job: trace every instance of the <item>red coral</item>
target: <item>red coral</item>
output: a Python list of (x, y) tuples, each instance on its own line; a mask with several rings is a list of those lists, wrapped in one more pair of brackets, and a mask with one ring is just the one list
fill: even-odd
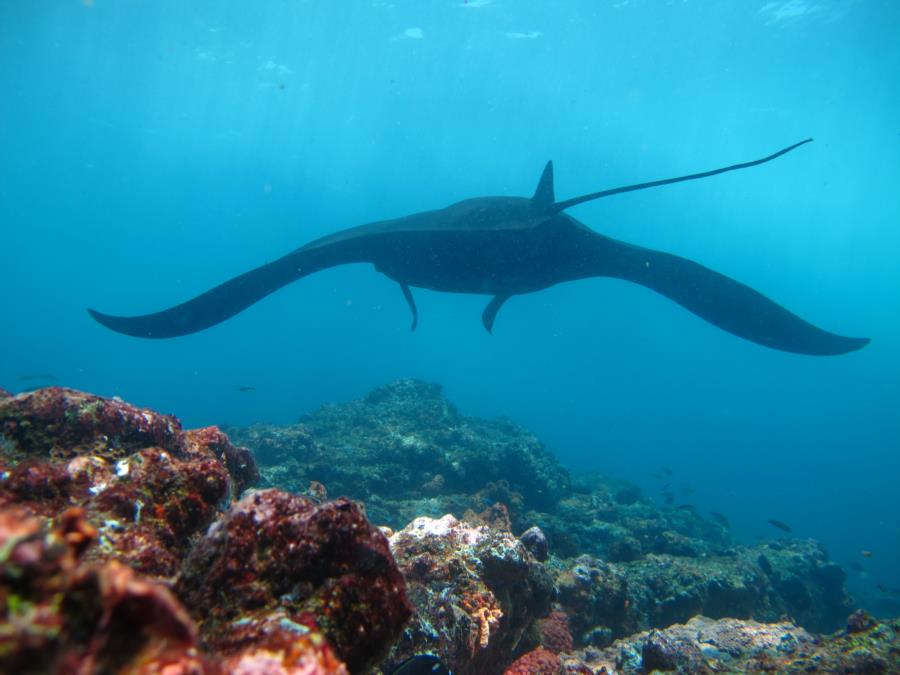
[(557, 655), (550, 651), (540, 647), (527, 653), (520, 657), (504, 671), (504, 675), (562, 675), (563, 671), (562, 663)]
[(548, 650), (557, 654), (569, 652), (573, 651), (573, 638), (570, 630), (568, 617), (566, 613), (561, 611), (554, 611), (539, 622), (539, 628), (541, 639), (541, 645)]

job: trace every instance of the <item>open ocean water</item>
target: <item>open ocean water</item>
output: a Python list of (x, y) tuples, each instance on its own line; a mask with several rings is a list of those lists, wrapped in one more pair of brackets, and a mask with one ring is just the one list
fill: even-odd
[[(179, 415), (186, 426), (290, 421), (326, 402), (346, 401), (401, 376), (438, 382), (466, 415), (509, 417), (534, 431), (572, 471), (594, 470), (631, 480), (656, 497), (660, 471), (669, 470), (680, 499), (727, 514), (739, 540), (776, 535), (767, 519), (789, 522), (796, 536), (820, 539), (839, 563), (865, 566), (847, 582), (859, 605), (897, 616), (877, 586), (900, 587), (900, 21), (900, 4), (891, 0), (659, 1), (652, 0), (292, 2), (1, 0), (0, 11), (0, 265), (2, 272), (0, 386), (16, 391), (58, 383)], [(608, 236), (691, 258), (748, 284), (828, 331), (873, 338), (867, 348), (841, 357), (809, 357), (769, 350), (720, 331), (644, 287), (597, 278), (511, 299), (488, 336), (479, 320), (487, 297), (416, 291), (420, 328), (410, 333), (408, 309), (396, 284), (364, 264), (335, 268), (301, 280), (209, 331), (171, 340), (147, 341), (112, 333), (89, 318), (87, 305), (118, 315), (162, 310), (337, 229), (435, 208), (478, 195), (531, 195), (546, 160), (555, 160), (557, 198), (754, 160), (810, 136), (816, 141), (769, 164), (703, 180), (599, 200), (573, 208), (570, 214)]]

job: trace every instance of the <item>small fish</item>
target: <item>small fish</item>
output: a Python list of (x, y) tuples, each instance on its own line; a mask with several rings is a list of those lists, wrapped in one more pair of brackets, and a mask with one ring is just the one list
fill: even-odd
[(890, 590), (886, 584), (882, 583), (878, 583), (877, 586), (878, 590), (884, 594), (888, 594)]
[(445, 666), (441, 662), (438, 657), (429, 654), (416, 655), (405, 661), (391, 671), (389, 675), (451, 675), (451, 671)]
[(863, 557), (869, 558), (873, 556), (873, 552), (869, 550), (861, 550), (860, 553)]
[(256, 388), (252, 386), (240, 386), (235, 389), (239, 392), (245, 393), (254, 392), (256, 391)]
[(666, 494), (664, 500), (665, 504), (669, 505), (673, 504), (674, 500), (674, 496), (671, 494)]
[(856, 561), (851, 561), (848, 565), (851, 569), (857, 572), (866, 572), (865, 567)]
[(39, 380), (46, 381), (55, 381), (58, 379), (55, 375), (47, 373), (36, 373), (34, 374), (24, 374), (19, 377), (19, 381), (35, 381)]
[(660, 488), (660, 492), (666, 492), (671, 488), (672, 484), (671, 482), (668, 482)]
[(725, 528), (730, 528), (730, 524), (727, 518), (722, 514), (716, 511), (710, 510), (709, 512), (715, 521)]
[(784, 522), (777, 520), (773, 519), (769, 519), (767, 522), (773, 526), (785, 532), (790, 533), (792, 532), (792, 528)]
[(689, 504), (682, 504), (677, 507), (679, 509), (692, 512), (692, 513), (696, 513), (696, 508), (693, 504), (687, 503)]
[(673, 475), (673, 471), (669, 468), (667, 467), (663, 467), (662, 470), (663, 474), (667, 476), (671, 476)]

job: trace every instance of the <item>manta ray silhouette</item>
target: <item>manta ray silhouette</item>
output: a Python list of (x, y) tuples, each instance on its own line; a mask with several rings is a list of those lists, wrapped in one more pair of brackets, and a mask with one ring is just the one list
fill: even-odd
[(160, 312), (136, 316), (113, 316), (88, 309), (97, 321), (116, 332), (143, 338), (171, 338), (204, 330), (231, 317), (285, 285), (326, 268), (352, 263), (372, 263), (376, 270), (398, 282), (412, 313), (412, 329), (417, 328), (418, 312), (409, 287), (420, 287), (439, 291), (493, 295), (482, 315), (484, 327), (491, 333), (499, 308), (512, 296), (539, 291), (559, 283), (592, 277), (613, 277), (639, 284), (663, 295), (721, 329), (769, 348), (811, 355), (836, 355), (863, 348), (870, 339), (839, 336), (814, 326), (746, 285), (682, 257), (618, 241), (595, 232), (563, 212), (572, 206), (611, 195), (708, 177), (769, 162), (812, 140), (807, 139), (761, 159), (694, 174), (609, 189), (561, 201), (555, 201), (552, 162), (547, 162), (532, 198), (493, 196), (468, 199), (447, 207), (350, 228), (316, 240), (272, 262), (246, 272), (186, 302)]

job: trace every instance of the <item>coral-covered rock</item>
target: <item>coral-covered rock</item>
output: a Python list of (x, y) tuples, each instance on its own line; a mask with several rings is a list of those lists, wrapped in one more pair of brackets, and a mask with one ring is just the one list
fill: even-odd
[(127, 665), (167, 662), (195, 662), (203, 673), (206, 662), (195, 650), (196, 626), (168, 589), (159, 584), (142, 578), (127, 567), (115, 561), (99, 564), (84, 563), (81, 558), (97, 536), (97, 530), (86, 521), (84, 511), (78, 508), (68, 509), (53, 523), (42, 517), (32, 516), (22, 507), (0, 508), (0, 599), (2, 603), (2, 629), (0, 633), (0, 672), (16, 673), (37, 672), (114, 672)]
[(578, 490), (566, 495), (551, 512), (544, 514), (527, 514), (530, 519), (539, 523), (556, 555), (571, 557), (581, 554), (589, 554), (610, 562), (623, 562), (635, 560), (644, 555), (653, 553), (686, 556), (720, 555), (733, 545), (727, 530), (716, 523), (701, 518), (693, 508), (660, 507), (647, 498), (641, 497), (636, 488), (597, 474), (584, 474), (579, 479)]
[(570, 629), (568, 616), (564, 612), (556, 610), (552, 612), (546, 617), (539, 621), (538, 628), (541, 646), (556, 654), (573, 651), (573, 638)]
[(230, 441), (227, 435), (216, 426), (187, 430), (184, 435), (186, 448), (191, 452), (197, 455), (205, 454), (211, 451), (219, 460), (223, 462), (229, 473), (233, 482), (232, 489), (235, 495), (240, 495), (248, 488), (256, 484), (259, 479), (259, 471), (252, 454), (246, 447), (234, 446)]
[(117, 398), (109, 399), (61, 387), (50, 387), (27, 392), (0, 402), (0, 431), (10, 446), (5, 453), (10, 460), (38, 457), (67, 458), (83, 455), (94, 455), (109, 461), (115, 461), (143, 448), (158, 447), (179, 455), (184, 446), (180, 423), (176, 418), (133, 406)]
[(344, 498), (319, 505), (306, 498), (271, 489), (246, 493), (202, 538), (188, 556), (176, 589), (199, 620), (205, 644), (228, 655), (270, 633), (271, 625), (286, 626), (300, 634), (321, 631), (352, 671), (363, 671), (382, 659), (413, 611), (406, 598), (404, 581), (392, 557), (384, 534), (369, 524), (358, 505)]
[(0, 509), (0, 673), (97, 673), (222, 675), (226, 673), (293, 673), (297, 675), (347, 675), (347, 671), (320, 634), (310, 631), (300, 636), (280, 623), (224, 660), (202, 652), (197, 644), (197, 627), (177, 598), (164, 585), (143, 577), (118, 561), (86, 562), (84, 554), (95, 542), (97, 533), (80, 508), (68, 509), (54, 523), (43, 517), (32, 516), (20, 506)]
[(625, 576), (628, 592), (628, 608), (624, 623), (613, 632), (619, 636), (650, 628), (660, 628), (686, 621), (699, 613), (713, 618), (730, 617), (748, 618), (767, 613), (767, 587), (765, 577), (756, 565), (733, 557), (715, 558), (696, 558), (654, 554), (633, 562), (620, 564), (615, 567)]
[(629, 607), (628, 584), (624, 574), (613, 565), (585, 555), (566, 562), (554, 561), (549, 567), (554, 578), (558, 593), (558, 602), (568, 616), (576, 644), (590, 644), (596, 642), (596, 636), (621, 636), (627, 634), (625, 628), (629, 620)]
[(216, 427), (184, 432), (176, 419), (114, 399), (107, 399), (55, 386), (0, 400), (0, 505), (19, 504), (33, 513), (51, 517), (72, 505), (83, 508), (89, 521), (99, 530), (98, 545), (89, 550), (89, 557), (98, 561), (118, 560), (141, 572), (166, 580), (175, 575), (192, 536), (206, 528), (216, 516), (221, 505), (255, 479), (256, 467), (247, 449), (235, 448)]
[(769, 585), (772, 590), (768, 595), (772, 611), (767, 615), (753, 614), (759, 620), (773, 620), (779, 616), (786, 615), (809, 630), (822, 633), (833, 631), (840, 627), (853, 609), (853, 604), (845, 586), (846, 574), (840, 566), (830, 560), (827, 553), (821, 544), (811, 539), (781, 539), (760, 544), (756, 546), (738, 549), (741, 559), (752, 561), (764, 571)]
[(695, 557), (660, 554), (645, 555), (633, 561), (609, 563), (585, 555), (565, 562), (556, 560), (550, 564), (559, 593), (559, 603), (571, 618), (576, 644), (603, 646), (608, 637), (621, 637), (652, 628), (663, 628), (700, 614), (714, 618), (737, 617), (771, 622), (787, 615), (801, 625), (817, 632), (832, 630), (843, 623), (836, 616), (849, 614), (850, 606), (840, 569), (829, 561), (819, 545), (811, 541), (784, 541), (751, 547), (736, 547), (731, 555)]
[(525, 546), (539, 562), (543, 562), (547, 560), (549, 556), (549, 544), (546, 537), (541, 529), (536, 526), (532, 526), (520, 535), (520, 539)]
[(711, 620), (705, 617), (695, 617), (685, 624), (676, 624), (665, 629), (639, 633), (616, 642), (604, 650), (587, 650), (562, 656), (562, 660), (567, 673), (600, 672), (634, 675), (658, 671), (706, 674), (718, 673), (773, 672), (788, 674), (817, 673), (900, 673), (900, 621), (873, 624), (859, 633), (843, 631), (824, 637), (816, 637), (793, 624), (784, 622), (768, 624), (736, 619)]
[(264, 638), (233, 654), (222, 661), (221, 672), (231, 675), (349, 675), (348, 669), (335, 655), (325, 639), (320, 634), (313, 632), (298, 635), (295, 631), (282, 629), (272, 632)]
[(407, 581), (409, 595), (417, 612), (387, 665), (395, 665), (415, 653), (430, 652), (440, 654), (448, 666), (459, 675), (500, 672), (508, 665), (521, 638), (537, 619), (548, 612), (553, 593), (550, 577), (519, 540), (507, 532), (494, 530), (485, 525), (474, 525), (447, 515), (439, 519), (419, 518), (390, 538), (391, 548)]
[[(419, 515), (439, 515), (450, 510), (460, 516), (468, 508), (477, 513), (497, 501), (505, 503), (517, 531), (532, 523), (519, 522), (525, 510), (549, 508), (568, 491), (569, 475), (531, 433), (506, 420), (487, 421), (460, 415), (444, 398), (440, 386), (411, 380), (401, 380), (370, 392), (365, 398), (340, 405), (327, 406), (302, 418), (300, 424), (287, 427), (255, 426), (248, 429), (228, 429), (230, 437), (252, 449), (269, 484), (300, 493), (313, 479), (326, 485), (329, 492), (365, 501), (370, 516), (397, 529)], [(407, 509), (400, 502), (406, 499), (430, 500), (430, 506), (421, 502)]]
[(503, 675), (563, 675), (562, 664), (559, 657), (554, 652), (538, 647), (520, 657), (504, 671)]

